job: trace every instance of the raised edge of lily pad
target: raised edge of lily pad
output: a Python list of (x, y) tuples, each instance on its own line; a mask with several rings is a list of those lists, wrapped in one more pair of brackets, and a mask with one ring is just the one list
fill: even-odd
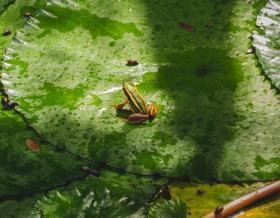
[(269, 0), (264, 8), (260, 12), (258, 15), (257, 22), (258, 30), (253, 35), (253, 44), (256, 49), (257, 54), (262, 67), (266, 76), (270, 79), (272, 84), (279, 89), (280, 87), (280, 2), (276, 0)]

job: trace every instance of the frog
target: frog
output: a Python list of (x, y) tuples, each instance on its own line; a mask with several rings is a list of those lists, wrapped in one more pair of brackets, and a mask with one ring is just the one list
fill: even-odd
[(158, 109), (154, 102), (148, 105), (147, 104), (143, 97), (140, 93), (136, 86), (136, 84), (132, 82), (123, 82), (122, 90), (126, 96), (127, 97), (123, 103), (112, 105), (114, 106), (116, 110), (124, 110), (125, 105), (128, 105), (130, 110), (129, 110), (131, 114), (125, 119), (126, 122), (130, 124), (141, 124), (146, 122), (147, 121), (153, 121), (157, 115), (158, 111)]

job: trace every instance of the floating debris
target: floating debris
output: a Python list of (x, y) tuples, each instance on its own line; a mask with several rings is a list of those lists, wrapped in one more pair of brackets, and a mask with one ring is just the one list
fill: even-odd
[(164, 185), (160, 187), (157, 192), (156, 191), (151, 200), (153, 201), (157, 200), (161, 195), (165, 200), (171, 200), (171, 195), (167, 186), (165, 185)]
[(169, 200), (171, 200), (171, 197), (168, 187), (165, 185), (161, 187), (158, 193), (160, 194), (158, 195), (161, 195), (164, 199)]
[(128, 61), (127, 59), (127, 64), (125, 65), (130, 66), (137, 66), (139, 64), (137, 60), (135, 60), (129, 59)]
[(194, 28), (190, 25), (184, 22), (180, 22), (179, 24), (181, 28), (182, 28), (188, 31), (189, 32), (194, 32)]
[(212, 28), (214, 25), (212, 21), (209, 21), (207, 24), (207, 26), (208, 28)]
[(256, 50), (255, 47), (253, 47), (249, 49), (248, 50), (246, 53), (247, 54), (255, 54)]
[(4, 36), (8, 36), (11, 35), (11, 31), (9, 30), (5, 30), (2, 35)]
[(196, 193), (198, 195), (204, 195), (205, 193), (205, 191), (200, 189), (198, 189)]
[(29, 12), (25, 12), (24, 15), (24, 17), (29, 18), (33, 15)]
[(27, 141), (25, 142), (27, 147), (34, 152), (39, 152), (40, 151), (40, 147), (39, 144), (35, 143), (32, 139), (29, 138), (25, 140)]
[(205, 76), (209, 74), (209, 71), (206, 67), (202, 67), (198, 69), (196, 73), (197, 76), (202, 76), (200, 77)]
[(100, 177), (100, 174), (98, 170), (94, 169), (92, 169), (86, 166), (82, 166), (81, 169), (82, 172), (88, 173), (98, 177), (99, 175)]
[(221, 205), (216, 208), (214, 213), (217, 215), (221, 213), (222, 212), (224, 208), (223, 205)]
[(5, 110), (13, 109), (17, 106), (19, 106), (18, 103), (14, 102), (9, 102), (9, 100), (7, 96), (4, 96), (1, 101), (1, 103), (4, 111)]

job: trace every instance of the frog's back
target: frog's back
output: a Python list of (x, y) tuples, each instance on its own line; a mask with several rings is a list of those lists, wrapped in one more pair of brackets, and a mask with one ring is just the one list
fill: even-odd
[(147, 106), (145, 101), (135, 85), (131, 83), (124, 82), (123, 85), (123, 90), (128, 99), (131, 110), (135, 113), (147, 114)]

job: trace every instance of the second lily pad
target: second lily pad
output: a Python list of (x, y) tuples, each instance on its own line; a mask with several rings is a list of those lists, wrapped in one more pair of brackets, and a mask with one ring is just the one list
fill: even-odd
[(33, 218), (43, 216), (47, 218), (58, 218), (63, 217), (67, 218), (74, 217), (100, 217), (104, 218), (119, 217), (130, 217), (145, 218), (148, 211), (148, 203), (159, 186), (167, 182), (163, 180), (155, 180), (151, 178), (128, 175), (123, 175), (103, 170), (99, 178), (89, 176), (83, 180), (73, 182), (72, 184), (59, 188), (54, 189), (44, 194), (42, 193), (23, 199), (0, 202), (0, 207), (1, 217), (6, 218), (14, 217), (17, 218), (24, 218), (28, 217)]

